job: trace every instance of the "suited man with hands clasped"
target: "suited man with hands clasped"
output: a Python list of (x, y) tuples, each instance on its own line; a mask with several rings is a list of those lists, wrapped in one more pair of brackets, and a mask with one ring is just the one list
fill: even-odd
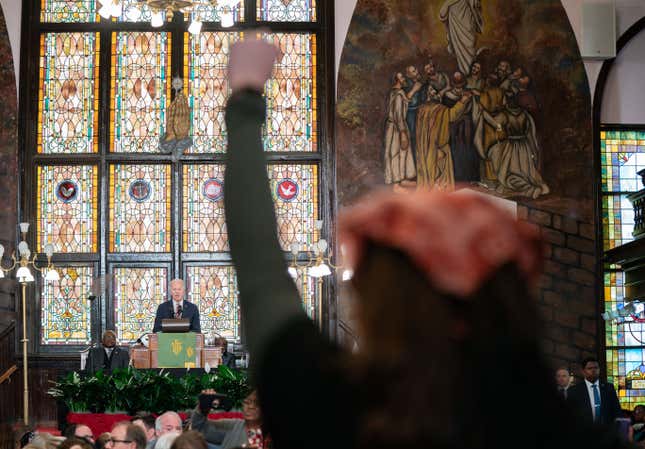
[(616, 418), (622, 417), (621, 407), (613, 385), (599, 380), (600, 376), (599, 361), (595, 358), (589, 357), (582, 361), (582, 370), (585, 380), (571, 387), (567, 391), (567, 402), (580, 417), (589, 423), (608, 425), (613, 424)]
[(115, 332), (111, 330), (106, 330), (103, 334), (100, 347), (95, 347), (90, 350), (86, 364), (86, 372), (94, 373), (100, 370), (108, 372), (118, 368), (126, 368), (129, 364), (129, 353), (127, 349), (116, 346), (117, 341)]
[(201, 332), (199, 313), (197, 306), (190, 302), (184, 300), (185, 290), (184, 280), (180, 279), (173, 279), (170, 283), (170, 287), (171, 299), (160, 304), (157, 309), (153, 330), (154, 333), (162, 331), (162, 319), (182, 318), (188, 319), (190, 323), (190, 332)]

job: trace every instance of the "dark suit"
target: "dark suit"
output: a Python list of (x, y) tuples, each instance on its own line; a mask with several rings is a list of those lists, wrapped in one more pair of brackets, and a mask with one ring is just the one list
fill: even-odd
[[(190, 332), (201, 332), (201, 328), (198, 309), (196, 305), (184, 300), (182, 307), (182, 318), (190, 320)], [(175, 318), (174, 313), (174, 305), (172, 299), (159, 305), (156, 314), (153, 330), (153, 332), (160, 332), (162, 329), (162, 319), (168, 319)]]
[(234, 369), (236, 368), (235, 364), (236, 358), (234, 354), (229, 352), (224, 352), (222, 355), (222, 365), (226, 366), (229, 368)]
[[(612, 424), (615, 419), (622, 416), (621, 407), (613, 385), (602, 382), (598, 382), (601, 407), (600, 416), (600, 423), (605, 425)], [(593, 423), (593, 416), (592, 407), (586, 382), (583, 381), (569, 388), (567, 392), (567, 402), (578, 415), (588, 423)]]
[(104, 346), (100, 346), (91, 349), (88, 355), (88, 358), (86, 364), (86, 370), (91, 373), (93, 373), (99, 370), (110, 371), (119, 368), (124, 368), (128, 367), (130, 359), (128, 349), (115, 346), (109, 358), (107, 355)]

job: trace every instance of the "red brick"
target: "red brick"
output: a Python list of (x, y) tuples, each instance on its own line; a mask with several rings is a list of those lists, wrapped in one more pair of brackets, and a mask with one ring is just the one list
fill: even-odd
[(596, 320), (587, 318), (583, 318), (582, 321), (581, 329), (585, 332), (592, 335), (596, 335), (597, 333), (597, 324)]
[(538, 287), (541, 289), (548, 289), (552, 287), (553, 283), (553, 282), (552, 278), (548, 275), (545, 274), (540, 277), (540, 279), (538, 283)]
[(593, 240), (585, 239), (573, 236), (567, 236), (567, 247), (584, 253), (593, 254), (595, 249), (595, 244)]
[(563, 246), (565, 242), (565, 236), (562, 232), (550, 229), (543, 229), (542, 236), (545, 241), (554, 245)]
[(571, 346), (564, 344), (557, 344), (556, 347), (556, 352), (555, 350), (556, 355), (567, 360), (573, 361), (579, 359), (579, 351)]
[(548, 290), (543, 292), (542, 298), (545, 304), (549, 304), (557, 308), (562, 307), (564, 301), (562, 295), (558, 293), (553, 291)]
[(584, 238), (590, 239), (591, 240), (595, 240), (596, 236), (595, 229), (593, 224), (585, 223), (580, 223), (579, 228), (579, 235)]
[(559, 310), (554, 313), (554, 321), (566, 327), (574, 328), (578, 328), (579, 322), (579, 315), (575, 313), (568, 312), (563, 310)]
[(529, 210), (526, 206), (522, 205), (518, 205), (517, 208), (517, 218), (521, 220), (528, 220)]
[(578, 224), (576, 220), (568, 217), (564, 217), (559, 215), (554, 215), (553, 220), (553, 227), (558, 230), (562, 231), (569, 234), (573, 234), (578, 235)]
[(556, 347), (554, 342), (549, 340), (544, 340), (543, 338), (540, 342), (540, 344), (541, 350), (543, 354), (553, 354), (555, 353), (555, 349)]
[(550, 259), (552, 258), (553, 250), (553, 246), (548, 244), (544, 244), (546, 245), (543, 245), (543, 255), (544, 259)]
[(562, 277), (560, 278), (566, 277), (567, 274), (566, 270), (566, 266), (554, 261), (546, 260), (544, 266), (544, 272), (552, 275), (556, 277)]
[(596, 272), (596, 258), (591, 255), (583, 254), (581, 254), (580, 259), (580, 266), (583, 268), (592, 272)]
[(565, 248), (555, 247), (553, 251), (553, 259), (569, 265), (573, 265), (577, 266), (579, 263), (579, 253), (575, 251)]
[(563, 280), (559, 280), (554, 283), (554, 290), (568, 295), (572, 295), (577, 293), (579, 288), (577, 284), (573, 283)]
[(551, 306), (545, 305), (538, 305), (538, 309), (541, 317), (543, 321), (552, 321), (553, 319), (553, 310)]
[(579, 296), (580, 300), (583, 301), (591, 303), (595, 305), (596, 300), (596, 296), (595, 289), (592, 287), (582, 287), (580, 291)]
[(555, 341), (563, 343), (568, 343), (570, 340), (570, 331), (567, 329), (560, 326), (554, 325), (550, 325), (552, 326), (547, 327), (544, 333), (545, 336)]
[(568, 277), (570, 280), (588, 287), (593, 287), (596, 281), (595, 277), (591, 272), (577, 268), (569, 268), (568, 273)]
[(575, 332), (573, 336), (573, 341), (575, 345), (583, 349), (589, 350), (593, 350), (596, 346), (597, 342), (595, 336), (589, 335), (585, 333), (581, 332)]
[(545, 226), (550, 226), (552, 222), (552, 218), (550, 213), (538, 210), (530, 210), (528, 220), (534, 223)]
[(568, 302), (568, 311), (576, 314), (581, 317), (586, 317), (593, 318), (596, 313), (596, 305), (593, 301), (585, 300), (581, 300), (580, 296), (576, 296)]

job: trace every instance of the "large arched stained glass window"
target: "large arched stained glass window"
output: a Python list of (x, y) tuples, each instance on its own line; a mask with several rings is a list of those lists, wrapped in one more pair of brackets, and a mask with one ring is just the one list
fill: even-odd
[[(40, 329), (39, 352), (64, 351), (68, 347), (96, 341), (104, 329), (115, 329), (122, 344), (130, 343), (151, 329), (157, 304), (168, 299), (169, 283), (175, 277), (186, 279), (187, 298), (200, 306), (203, 332), (215, 332), (233, 341), (242, 340), (235, 273), (230, 259), (223, 204), (226, 140), (224, 109), (230, 90), (225, 76), (230, 45), (264, 26), (263, 37), (281, 48), (274, 76), (266, 85), (267, 119), (263, 132), (270, 186), (275, 202), (280, 242), (287, 256), (293, 243), (310, 248), (322, 235), (315, 223), (328, 215), (329, 193), (322, 186), (327, 160), (320, 130), (329, 129), (324, 112), (329, 106), (328, 91), (320, 79), (332, 79), (326, 47), (330, 8), (312, 0), (274, 1), (243, 0), (233, 8), (234, 28), (221, 27), (222, 7), (202, 2), (191, 15), (176, 14), (157, 29), (149, 24), (153, 11), (140, 0), (120, 0), (120, 15), (107, 20), (99, 16), (100, 0), (30, 0), (24, 9), (31, 22), (29, 32), (39, 44), (27, 49), (32, 73), (22, 80), (21, 97), (37, 114), (37, 120), (24, 119), (26, 181), (33, 186), (22, 198), (24, 219), (36, 222), (35, 245), (39, 252), (50, 242), (55, 246), (54, 262), (60, 269), (61, 281), (38, 283), (37, 298), (41, 313), (34, 323)], [(172, 151), (158, 145), (166, 132), (166, 120), (177, 82), (189, 103), (191, 147)], [(321, 320), (323, 283), (300, 268), (296, 283), (303, 296), (303, 306), (311, 318)], [(204, 22), (200, 34), (187, 32), (191, 18)], [(304, 265), (309, 255), (303, 253), (298, 256)]]
[[(645, 167), (645, 129), (621, 126), (604, 126), (601, 131), (600, 147), (601, 151), (602, 215), (603, 248), (604, 252), (633, 240), (634, 216), (633, 207), (627, 198), (628, 194), (638, 191), (643, 187), (637, 172)], [(615, 320), (606, 322), (605, 333), (607, 372), (608, 380), (615, 385), (622, 407), (631, 410), (638, 404), (645, 402), (645, 348), (645, 323), (627, 323), (617, 324)], [(604, 268), (604, 310), (609, 311), (623, 308), (625, 296), (623, 272), (617, 266), (607, 264)]]

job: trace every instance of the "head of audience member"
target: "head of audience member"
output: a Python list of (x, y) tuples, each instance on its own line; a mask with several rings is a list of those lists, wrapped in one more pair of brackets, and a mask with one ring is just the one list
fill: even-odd
[[(530, 288), (539, 278), (542, 256), (539, 233), (480, 195), (419, 191), (404, 195), (383, 192), (372, 195), (345, 211), (339, 222), (339, 237), (345, 249), (347, 264), (354, 269), (352, 284), (356, 293), (356, 313), (361, 349), (350, 361), (353, 373), (372, 399), (361, 425), (362, 446), (394, 447), (412, 442), (451, 442), (447, 447), (483, 447), (477, 440), (484, 432), (495, 441), (519, 439), (525, 416), (506, 416), (514, 406), (511, 395), (500, 399), (499, 391), (530, 391), (531, 401), (549, 401), (556, 414), (562, 407), (552, 389), (552, 372), (540, 352), (538, 319)], [(539, 414), (545, 407), (530, 408), (528, 421), (543, 419)], [(501, 375), (520, 372), (520, 376)]]
[(252, 391), (243, 401), (242, 406), (243, 415), (245, 422), (248, 427), (257, 427), (261, 426), (262, 422), (262, 418), (261, 411), (259, 404), (258, 396), (256, 391)]
[(111, 439), (111, 434), (108, 432), (103, 432), (96, 440), (95, 445), (95, 449), (104, 449), (107, 445), (108, 441), (112, 440)]
[(141, 414), (143, 415), (138, 415), (131, 419), (131, 423), (141, 428), (144, 432), (146, 436), (147, 441), (149, 442), (155, 439), (155, 419), (153, 415), (149, 414)]
[(583, 359), (581, 363), (582, 371), (584, 377), (588, 382), (593, 383), (597, 382), (600, 376), (600, 369), (598, 360), (594, 357), (588, 357)]
[(168, 433), (173, 432), (177, 432), (181, 433), (183, 429), (181, 417), (174, 411), (168, 411), (158, 416), (155, 422), (155, 426), (156, 436), (158, 438)]
[(102, 339), (102, 343), (103, 347), (108, 348), (114, 348), (116, 345), (117, 340), (116, 337), (116, 333), (112, 330), (106, 330), (103, 334)]
[(188, 431), (177, 437), (172, 444), (171, 449), (207, 449), (208, 447), (207, 443), (203, 435), (196, 431)]
[(110, 432), (111, 438), (106, 445), (106, 449), (146, 449), (147, 442), (145, 434), (141, 428), (127, 421), (123, 421), (115, 424)]
[(84, 438), (70, 437), (61, 443), (58, 447), (58, 449), (94, 449), (94, 446), (85, 439)]
[(65, 437), (60, 437), (54, 436), (48, 433), (32, 432), (31, 437), (28, 442), (24, 447), (28, 449), (57, 449), (61, 443), (65, 440)]
[[(63, 434), (66, 438), (73, 438), (71, 437), (81, 438), (93, 444), (95, 441), (94, 437), (93, 432), (89, 426), (82, 424), (70, 424), (65, 430)], [(105, 332), (111, 332), (110, 330)], [(104, 341), (105, 339), (105, 333), (104, 335)]]
[(181, 434), (180, 432), (173, 431), (164, 434), (155, 441), (154, 449), (170, 449), (175, 441)]
[(632, 415), (634, 423), (641, 423), (645, 422), (645, 405), (641, 405), (639, 404), (634, 407)]
[(569, 369), (566, 367), (559, 367), (555, 373), (555, 378), (558, 388), (568, 388), (570, 384), (571, 380)]
[(181, 279), (173, 279), (170, 283), (170, 291), (172, 300), (179, 303), (184, 300), (185, 290), (185, 282)]

